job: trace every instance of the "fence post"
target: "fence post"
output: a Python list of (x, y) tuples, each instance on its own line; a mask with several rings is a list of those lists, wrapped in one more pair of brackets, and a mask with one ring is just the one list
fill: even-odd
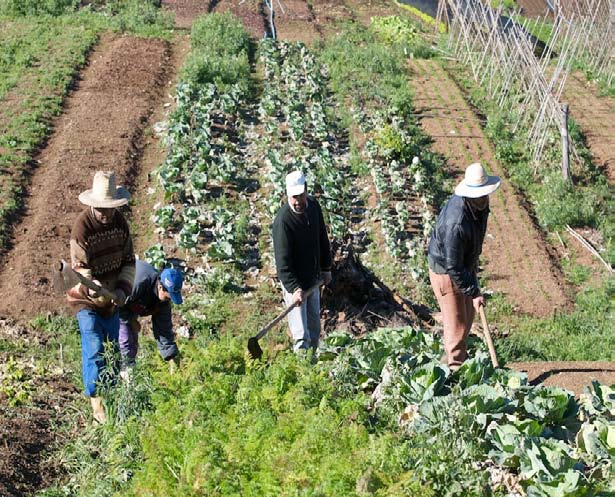
[(569, 146), (568, 123), (569, 106), (566, 103), (562, 105), (562, 121), (561, 125), (562, 149), (562, 172), (563, 178), (567, 181), (571, 181), (570, 175), (569, 162)]

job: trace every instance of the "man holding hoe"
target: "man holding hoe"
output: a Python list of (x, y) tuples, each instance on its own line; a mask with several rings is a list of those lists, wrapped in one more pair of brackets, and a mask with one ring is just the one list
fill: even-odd
[(104, 351), (105, 343), (109, 342), (117, 351), (119, 327), (119, 308), (131, 293), (135, 274), (135, 258), (132, 240), (127, 222), (118, 208), (128, 203), (130, 195), (126, 189), (116, 186), (115, 173), (108, 171), (97, 171), (94, 176), (92, 188), (80, 194), (79, 199), (86, 207), (76, 219), (72, 228), (70, 243), (71, 264), (73, 269), (110, 292), (111, 297), (99, 294), (81, 284), (76, 285), (67, 292), (68, 301), (77, 309), (77, 318), (81, 335), (82, 357), (82, 374), (86, 397), (90, 397), (94, 419), (100, 423), (107, 422), (101, 398), (97, 392), (101, 372), (105, 366)]
[(447, 202), (440, 213), (429, 243), (428, 254), (429, 269), (431, 285), (441, 310), (444, 330), (443, 338), (446, 361), (451, 370), (457, 370), (467, 358), (467, 346), (466, 342), (475, 314), (486, 303), (480, 289), (477, 276), (479, 256), (481, 252), (486, 230), (489, 211), (489, 195), (495, 192), (500, 186), (500, 178), (496, 176), (488, 176), (480, 162), (467, 167), (464, 178), (457, 186), (453, 195)]
[(311, 348), (315, 351), (318, 346), (321, 331), (320, 314), (320, 293), (317, 289), (306, 296), (306, 292), (322, 279), (324, 284), (330, 283), (332, 278), (331, 274), (332, 260), (330, 245), (321, 208), (315, 199), (308, 196), (306, 180), (302, 172), (294, 171), (286, 176), (286, 184), (287, 202), (279, 209), (273, 224), (273, 240), (277, 273), (282, 286), (283, 297), (287, 306), (298, 306), (287, 315), (295, 352), (305, 352)]

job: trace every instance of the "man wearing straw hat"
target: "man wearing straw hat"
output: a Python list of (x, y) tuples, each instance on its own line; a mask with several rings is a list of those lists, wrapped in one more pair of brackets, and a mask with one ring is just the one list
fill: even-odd
[(68, 300), (77, 310), (77, 317), (81, 335), (82, 355), (82, 375), (86, 396), (90, 397), (95, 420), (101, 423), (107, 421), (101, 397), (96, 393), (101, 372), (105, 366), (104, 353), (105, 342), (111, 342), (113, 350), (117, 350), (119, 327), (119, 318), (118, 307), (123, 304), (131, 293), (135, 274), (135, 258), (132, 241), (127, 222), (118, 208), (128, 203), (130, 195), (126, 189), (116, 186), (115, 173), (108, 171), (97, 171), (94, 176), (92, 188), (79, 195), (80, 202), (87, 206), (76, 219), (71, 232), (70, 247), (72, 268), (111, 292), (115, 296), (111, 299), (100, 295), (80, 284), (70, 289), (67, 294)]
[(277, 273), (281, 283), (286, 306), (297, 305), (295, 309), (289, 313), (288, 320), (295, 352), (305, 352), (310, 349), (315, 350), (318, 346), (321, 328), (320, 319), (320, 293), (317, 289), (306, 296), (307, 291), (321, 279), (325, 285), (331, 282), (332, 259), (329, 241), (321, 208), (316, 200), (308, 196), (305, 176), (299, 171), (293, 171), (286, 176), (286, 184), (287, 202), (279, 209), (273, 224), (272, 232)]
[(480, 162), (467, 166), (464, 179), (456, 186), (454, 194), (447, 202), (440, 213), (429, 243), (428, 254), (429, 269), (431, 285), (441, 310), (444, 330), (443, 338), (446, 361), (451, 370), (457, 370), (467, 358), (467, 346), (466, 342), (475, 314), (485, 302), (480, 289), (477, 276), (478, 261), (485, 235), (489, 210), (489, 195), (495, 192), (500, 186), (500, 178), (496, 176), (488, 176)]

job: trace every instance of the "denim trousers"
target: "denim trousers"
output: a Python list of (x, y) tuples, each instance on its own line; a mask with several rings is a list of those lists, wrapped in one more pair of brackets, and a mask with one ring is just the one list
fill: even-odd
[(88, 309), (82, 309), (77, 314), (77, 318), (81, 336), (82, 358), (82, 377), (86, 396), (91, 397), (96, 396), (97, 385), (102, 371), (106, 365), (103, 353), (104, 352), (105, 342), (110, 342), (116, 351), (118, 347), (119, 321), (119, 314), (116, 312), (108, 318), (103, 318), (95, 311)]
[[(288, 314), (288, 322), (294, 344), (292, 348), (296, 351), (301, 349), (318, 348), (321, 331), (320, 312), (320, 293), (317, 289), (311, 295), (304, 299), (303, 303)], [(288, 292), (283, 288), (283, 297), (287, 307), (292, 304), (292, 294)]]

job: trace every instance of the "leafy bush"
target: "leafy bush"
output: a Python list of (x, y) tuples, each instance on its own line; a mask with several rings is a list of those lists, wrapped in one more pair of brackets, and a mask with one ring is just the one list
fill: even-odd
[(431, 48), (426, 43), (424, 39), (420, 34), (418, 27), (408, 19), (400, 16), (378, 17), (377, 16), (372, 18), (370, 30), (377, 34), (385, 43), (396, 46), (403, 50), (406, 54), (411, 53), (418, 57), (427, 58), (433, 55)]
[[(126, 495), (176, 496), (190, 495), (315, 496), (394, 495), (388, 487), (395, 483), (415, 495), (424, 495), (421, 484), (404, 469), (407, 452), (400, 448), (400, 439), (393, 434), (370, 435), (366, 426), (365, 396), (361, 394), (345, 397), (338, 396), (325, 369), (311, 366), (308, 362), (290, 353), (279, 354), (271, 365), (250, 364), (245, 361), (244, 341), (227, 337), (188, 349), (183, 362), (191, 364), (183, 386), (172, 385), (161, 394), (157, 411), (149, 423), (142, 440), (145, 453), (145, 462)], [(161, 423), (173, 429), (160, 430)]]
[(402, 112), (406, 111), (411, 112), (412, 94), (404, 68), (405, 64), (403, 54), (392, 54), (390, 47), (377, 42), (375, 35), (357, 25), (345, 24), (339, 36), (327, 42), (321, 53), (321, 59), (329, 67), (330, 83), (332, 90), (345, 98), (349, 95), (354, 102), (361, 102), (375, 107), (396, 108)]
[(599, 197), (602, 192), (598, 189), (585, 189), (581, 187), (575, 186), (564, 180), (560, 172), (552, 171), (545, 175), (542, 183), (536, 188), (534, 205), (537, 216), (543, 226), (550, 230), (563, 228), (567, 224), (574, 226), (595, 226), (603, 206), (603, 199)]
[[(516, 331), (504, 340), (499, 341), (498, 350), (503, 359), (510, 361), (541, 360), (600, 361), (615, 361), (615, 337), (612, 324), (613, 314), (615, 310), (615, 281), (607, 276), (602, 285), (596, 288), (589, 288), (578, 294), (574, 311), (567, 314), (558, 314), (552, 318), (539, 320), (527, 317), (515, 318), (512, 325)], [(561, 347), (564, 342), (567, 347)]]
[(74, 10), (79, 5), (79, 0), (0, 0), (0, 14), (7, 15), (12, 17), (45, 15), (58, 16)]
[(229, 13), (221, 14), (215, 13), (198, 19), (192, 25), (192, 52), (183, 70), (182, 79), (193, 84), (215, 83), (221, 91), (227, 88), (236, 83), (245, 92), (249, 86), (250, 72), (250, 39), (241, 22), (235, 17)]

